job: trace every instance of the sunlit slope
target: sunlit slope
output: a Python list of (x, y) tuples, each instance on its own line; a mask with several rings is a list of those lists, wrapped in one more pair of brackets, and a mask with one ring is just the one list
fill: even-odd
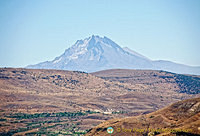
[(129, 136), (136, 135), (140, 136), (147, 135), (162, 135), (162, 136), (166, 135), (170, 136), (177, 135), (191, 135), (200, 134), (200, 98), (194, 98), (196, 99), (191, 99), (178, 102), (171, 105), (167, 107), (152, 113), (145, 115), (138, 116), (134, 117), (130, 117), (121, 119), (115, 119), (107, 121), (99, 125), (91, 130), (90, 131), (86, 136), (110, 136), (106, 131), (109, 126), (110, 128), (110, 126), (114, 128), (114, 133), (112, 134), (110, 135), (116, 136)]

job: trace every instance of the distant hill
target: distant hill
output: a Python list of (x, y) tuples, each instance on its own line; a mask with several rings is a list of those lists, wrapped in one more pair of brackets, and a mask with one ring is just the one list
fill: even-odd
[(179, 64), (173, 62), (160, 60), (158, 61), (153, 61), (142, 55), (126, 47), (122, 48), (117, 44), (110, 39), (106, 37), (93, 36), (90, 37), (83, 40), (79, 40), (73, 45), (69, 48), (65, 50), (63, 54), (53, 59), (55, 60), (42, 62), (38, 64), (32, 65), (27, 66), (27, 68), (42, 69), (51, 69), (70, 70), (77, 71), (94, 72), (102, 70), (111, 69), (142, 69), (163, 70), (177, 73), (188, 74), (193, 74), (200, 75), (200, 67), (195, 67)]
[(112, 127), (114, 130), (113, 136), (130, 136), (134, 135), (139, 136), (152, 136), (156, 135), (169, 136), (195, 136), (200, 135), (200, 98), (194, 98), (196, 99), (191, 99), (178, 102), (171, 105), (167, 107), (152, 113), (146, 115), (142, 115), (134, 117), (131, 117), (119, 119), (113, 119), (102, 123), (96, 127), (90, 130), (85, 136), (111, 136), (106, 131), (108, 127)]
[[(133, 85), (136, 84), (141, 84), (149, 86), (156, 87), (162, 86), (166, 83), (169, 84), (173, 84), (174, 86), (175, 91), (182, 93), (193, 94), (199, 94), (200, 92), (200, 76), (192, 75), (187, 75), (179, 74), (163, 71), (143, 70), (139, 70), (121, 69), (113, 69), (109, 70), (105, 70), (92, 73), (94, 75), (103, 79), (110, 81), (117, 81), (121, 83), (129, 83)], [(162, 89), (160, 88), (162, 91), (163, 89), (162, 87)]]

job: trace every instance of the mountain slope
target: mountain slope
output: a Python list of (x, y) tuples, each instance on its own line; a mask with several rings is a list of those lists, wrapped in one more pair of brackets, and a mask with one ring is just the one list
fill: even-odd
[(133, 55), (146, 59), (151, 60), (146, 57), (132, 50), (127, 47), (124, 47), (123, 50)]
[(28, 68), (41, 69), (54, 69), (69, 70), (73, 70), (89, 72), (93, 72), (101, 70), (110, 69), (114, 69), (118, 68), (123, 69), (145, 69), (160, 70), (164, 70), (173, 72), (177, 73), (198, 74), (200, 74), (200, 67), (194, 67), (178, 64), (172, 62), (160, 61), (152, 61), (144, 56), (127, 48), (122, 48), (114, 42), (108, 38), (106, 37), (93, 36), (95, 35), (92, 36), (83, 40), (79, 40), (72, 46), (66, 50), (65, 51), (61, 56), (55, 58), (54, 60), (50, 61), (43, 62), (35, 65), (30, 65), (26, 67)]
[(154, 69), (160, 70), (164, 70), (177, 73), (182, 73), (191, 74), (195, 74), (200, 75), (200, 67), (193, 67), (181, 64), (179, 64), (172, 62), (163, 60), (159, 60), (157, 61), (153, 61), (154, 66), (157, 67)]
[(114, 133), (111, 135), (120, 136), (127, 136), (138, 135), (136, 136), (153, 135), (171, 136), (180, 135), (189, 136), (200, 134), (200, 98), (194, 98), (196, 99), (192, 99), (181, 101), (171, 105), (170, 106), (152, 113), (135, 117), (124, 118), (120, 119), (115, 119), (108, 121), (105, 122), (92, 129), (86, 136), (110, 136), (110, 134), (108, 134), (106, 130), (109, 126), (114, 128)]

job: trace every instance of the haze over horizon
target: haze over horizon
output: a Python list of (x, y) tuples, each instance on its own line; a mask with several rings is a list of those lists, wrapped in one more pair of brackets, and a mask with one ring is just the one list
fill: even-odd
[(183, 1), (178, 0), (160, 1), (159, 0), (149, 1), (145, 0), (141, 1), (109, 1), (104, 0), (100, 1), (92, 1), (88, 0), (84, 1), (79, 0), (71, 1), (60, 0), (56, 1), (46, 0), (24, 1), (26, 0), (16, 1), (12, 0), (6, 1), (1, 0), (0, 3), (0, 58), (0, 67), (24, 67), (30, 64), (34, 64), (48, 60), (52, 60), (57, 56), (63, 53), (68, 48), (72, 46), (77, 40), (84, 39), (93, 35), (106, 36), (118, 44), (123, 47), (127, 47), (153, 60), (167, 60), (183, 64), (194, 66), (200, 66), (199, 55), (200, 46), (199, 45), (200, 41), (199, 37), (200, 33), (200, 1), (196, 0), (190, 1), (183, 0)]

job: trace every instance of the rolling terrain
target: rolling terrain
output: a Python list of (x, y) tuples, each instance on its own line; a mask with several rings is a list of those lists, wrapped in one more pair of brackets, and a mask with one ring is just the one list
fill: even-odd
[[(190, 99), (178, 102), (152, 113), (144, 115), (119, 119), (114, 119), (107, 121), (90, 130), (86, 136), (111, 136), (109, 135), (118, 136), (130, 136), (134, 135), (141, 136), (147, 136), (145, 135), (152, 136), (156, 135), (161, 136), (191, 136), (200, 135), (200, 98), (193, 98), (195, 99)], [(106, 130), (107, 130), (108, 127), (113, 127), (114, 131), (112, 134), (108, 134)]]
[(119, 118), (137, 115), (143, 115), (157, 110), (165, 106), (178, 101), (190, 98), (199, 97), (199, 81), (200, 83), (199, 76), (191, 75), (182, 75), (163, 71), (143, 70), (112, 70), (102, 71), (90, 74), (85, 72), (75, 71), (52, 70), (38, 69), (8, 68), (0, 68), (0, 123), (0, 135), (32, 135), (37, 134), (68, 135), (72, 134), (77, 135), (86, 133), (91, 128), (106, 120), (114, 118)]

